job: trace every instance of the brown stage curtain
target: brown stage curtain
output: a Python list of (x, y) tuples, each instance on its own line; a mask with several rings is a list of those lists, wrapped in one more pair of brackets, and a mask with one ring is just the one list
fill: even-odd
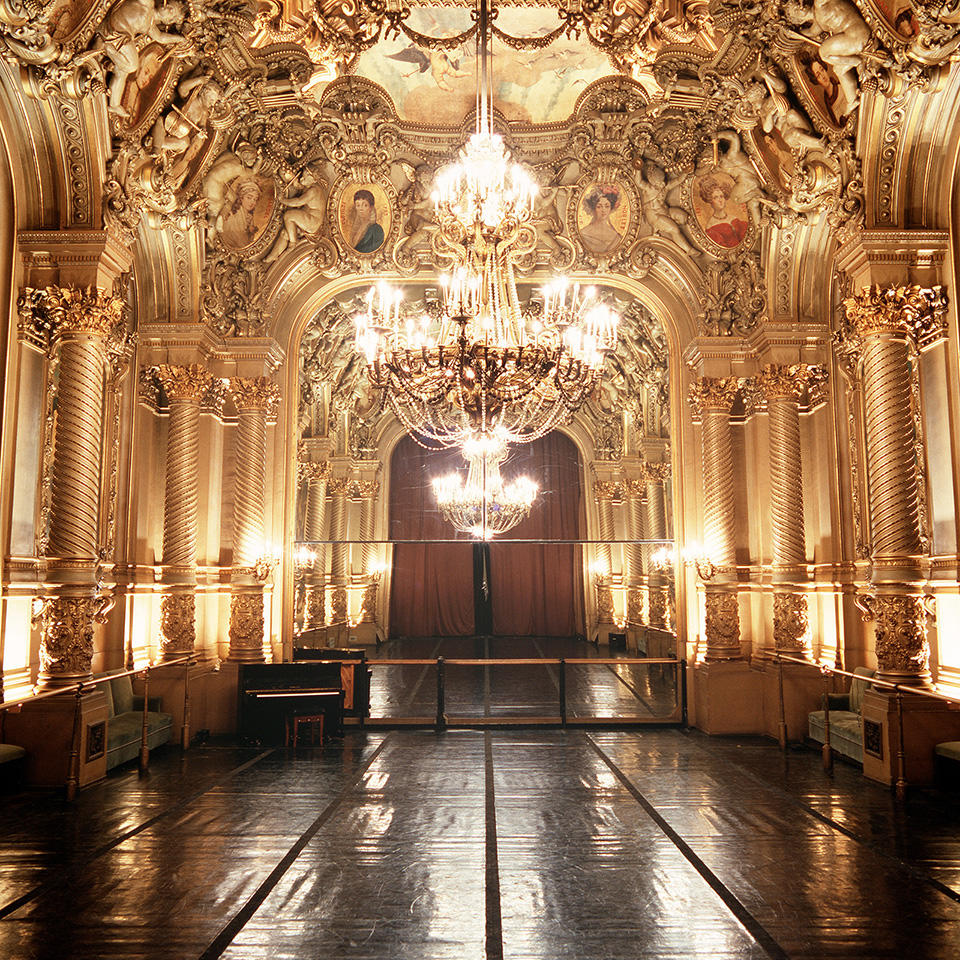
[[(390, 637), (435, 636), (465, 636), (474, 634), (474, 599), (472, 543), (451, 544), (401, 543), (394, 544), (390, 606)], [(399, 441), (392, 455), (390, 473), (390, 538), (396, 540), (454, 538), (457, 532), (439, 516), (430, 483), (433, 478), (456, 470), (465, 471), (464, 462), (458, 451), (426, 451), (408, 436)]]
[(540, 485), (540, 493), (529, 517), (499, 540), (491, 544), (490, 571), (490, 589), (493, 608), (493, 633), (499, 636), (527, 636), (562, 637), (585, 633), (584, 622), (582, 558), (579, 544), (510, 544), (509, 539), (575, 540), (580, 537), (581, 498), (580, 465), (578, 451), (573, 441), (557, 430), (539, 440), (512, 448), (510, 456), (502, 468), (505, 479), (525, 473)]

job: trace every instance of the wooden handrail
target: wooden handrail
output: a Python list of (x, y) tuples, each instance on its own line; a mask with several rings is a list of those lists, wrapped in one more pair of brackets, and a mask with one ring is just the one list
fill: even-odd
[[(465, 666), (558, 665), (562, 662), (568, 665), (637, 665), (678, 664), (682, 662), (674, 658), (665, 658), (659, 659), (649, 658), (510, 658), (466, 659), (442, 658), (446, 665)], [(437, 665), (438, 658), (426, 659), (371, 659), (364, 661), (367, 666)]]
[(180, 658), (147, 665), (128, 670), (120, 671), (102, 677), (81, 681), (31, 694), (14, 700), (0, 701), (0, 711), (66, 693), (75, 693), (119, 677), (140, 675), (148, 671), (186, 663), (192, 663), (197, 662), (192, 655)]
[(878, 686), (890, 689), (894, 691), (913, 694), (955, 704), (960, 706), (960, 698), (955, 697), (914, 685), (889, 681), (874, 677), (867, 677), (836, 667), (790, 656), (777, 651), (763, 651), (778, 659), (814, 668), (826, 676), (835, 675), (848, 677), (852, 679), (864, 680), (873, 686)]

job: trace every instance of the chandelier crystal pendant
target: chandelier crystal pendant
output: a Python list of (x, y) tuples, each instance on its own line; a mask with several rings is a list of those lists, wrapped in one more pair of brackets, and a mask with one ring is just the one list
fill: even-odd
[(501, 438), (487, 435), (470, 440), (464, 445), (463, 453), (469, 467), (466, 479), (458, 472), (434, 479), (432, 485), (441, 515), (459, 531), (467, 533), (478, 539), (485, 540), (510, 530), (529, 515), (538, 493), (538, 485), (525, 475), (508, 482), (501, 477), (500, 468), (507, 455), (507, 447)]
[(481, 0), (478, 31), (477, 129), (457, 161), (437, 172), (434, 196), (440, 232), (458, 265), (439, 281), (444, 295), (436, 310), (415, 317), (403, 308), (401, 293), (385, 283), (369, 290), (364, 312), (356, 318), (356, 345), (365, 358), (369, 378), (413, 438), (429, 449), (449, 448), (491, 434), (509, 443), (531, 442), (566, 422), (597, 388), (607, 354), (616, 348), (619, 317), (597, 298), (596, 290), (559, 278), (522, 304), (516, 284), (514, 257), (519, 237), (537, 237), (530, 221), (537, 187), (528, 169), (511, 160), (501, 137), (493, 132), (489, 53), (489, 0)]

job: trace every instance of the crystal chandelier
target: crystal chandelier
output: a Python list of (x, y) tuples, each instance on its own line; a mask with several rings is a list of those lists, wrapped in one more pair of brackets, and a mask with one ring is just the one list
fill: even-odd
[(528, 516), (538, 493), (537, 484), (524, 475), (506, 483), (500, 474), (500, 467), (507, 454), (507, 447), (501, 438), (487, 435), (467, 442), (462, 451), (469, 465), (466, 480), (457, 472), (433, 480), (434, 493), (442, 516), (458, 530), (483, 540), (510, 530)]
[(369, 379), (416, 441), (431, 449), (461, 446), (471, 438), (495, 434), (507, 443), (531, 442), (567, 421), (594, 391), (600, 379), (606, 355), (616, 347), (618, 316), (598, 300), (595, 290), (559, 279), (524, 304), (517, 292), (513, 255), (519, 239), (537, 236), (530, 221), (537, 186), (527, 169), (510, 159), (501, 137), (492, 131), (492, 97), (489, 73), (489, 0), (482, 0), (478, 28), (477, 129), (457, 161), (437, 172), (434, 199), (441, 236), (458, 265), (440, 280), (443, 296), (436, 309), (416, 317), (403, 308), (401, 294), (385, 283), (369, 291), (364, 310), (356, 319), (356, 344), (366, 361)]

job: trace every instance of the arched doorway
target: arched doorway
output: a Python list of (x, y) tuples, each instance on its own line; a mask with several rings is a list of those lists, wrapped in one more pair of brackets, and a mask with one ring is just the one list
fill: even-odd
[(504, 473), (528, 475), (540, 485), (540, 494), (529, 518), (492, 543), (474, 543), (447, 524), (437, 510), (429, 480), (464, 466), (457, 451), (428, 452), (407, 436), (397, 444), (391, 460), (390, 501), (390, 538), (394, 543), (390, 606), (390, 637), (471, 635), (567, 637), (584, 633), (583, 563), (579, 542), (582, 536), (581, 461), (575, 444), (565, 435), (556, 431), (536, 441), (513, 448)]

